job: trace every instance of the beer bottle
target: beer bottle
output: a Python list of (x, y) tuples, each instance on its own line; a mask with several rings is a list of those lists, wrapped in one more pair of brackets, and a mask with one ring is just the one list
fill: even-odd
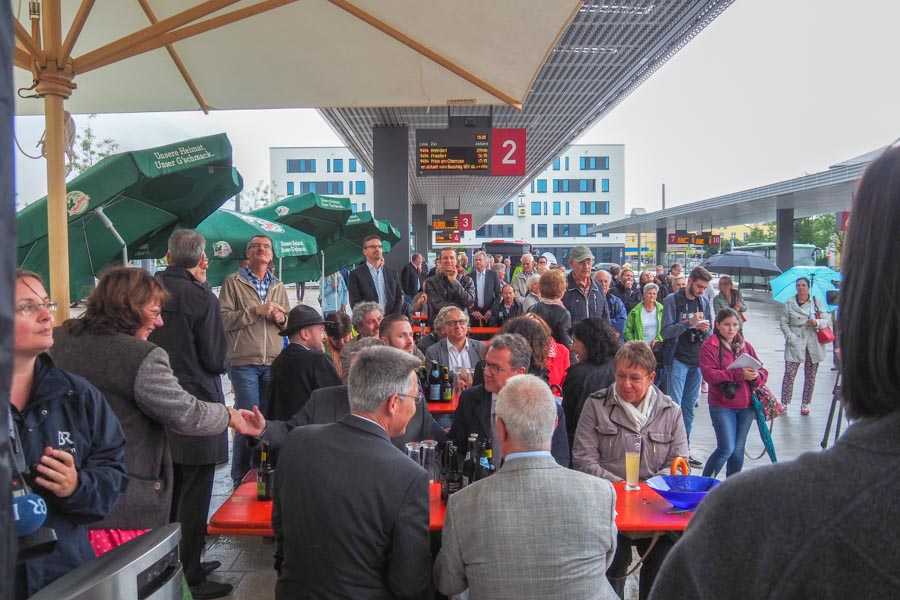
[(440, 365), (435, 361), (431, 361), (429, 380), (429, 388), (428, 401), (433, 402), (439, 401), (442, 399), (441, 376)]
[(269, 456), (269, 445), (265, 442), (261, 442), (259, 452), (259, 465), (257, 469), (257, 500), (272, 500), (274, 469), (272, 468)]
[(442, 483), (442, 497), (445, 503), (448, 497), (463, 488), (463, 477), (460, 468), (460, 454), (457, 450), (454, 442), (447, 442), (446, 450), (447, 462), (447, 472)]
[(464, 485), (468, 485), (477, 481), (479, 468), (478, 445), (478, 433), (471, 433), (468, 437), (467, 449), (463, 465), (463, 481)]
[(452, 402), (453, 390), (450, 382), (449, 371), (447, 366), (442, 367), (441, 388), (441, 400), (445, 402)]

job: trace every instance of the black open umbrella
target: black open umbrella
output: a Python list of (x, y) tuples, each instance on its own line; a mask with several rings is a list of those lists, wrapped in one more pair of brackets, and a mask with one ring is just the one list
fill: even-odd
[(725, 253), (712, 256), (702, 264), (705, 268), (716, 273), (730, 274), (739, 276), (744, 275), (767, 277), (775, 276), (783, 272), (776, 264), (767, 258), (751, 252), (741, 251), (731, 251)]

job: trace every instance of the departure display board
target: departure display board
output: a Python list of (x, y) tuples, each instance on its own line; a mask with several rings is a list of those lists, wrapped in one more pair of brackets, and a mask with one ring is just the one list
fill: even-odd
[(457, 174), (474, 175), (490, 175), (490, 129), (458, 127), (447, 129), (416, 129), (417, 163), (418, 176)]

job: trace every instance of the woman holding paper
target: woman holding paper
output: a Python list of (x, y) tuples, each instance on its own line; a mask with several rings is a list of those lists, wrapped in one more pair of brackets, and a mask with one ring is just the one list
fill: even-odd
[(709, 385), (708, 403), (710, 415), (717, 441), (717, 448), (707, 461), (703, 472), (703, 476), (714, 477), (726, 465), (726, 478), (742, 470), (747, 435), (756, 415), (751, 404), (751, 395), (754, 387), (766, 383), (767, 371), (762, 366), (753, 347), (742, 338), (740, 317), (737, 312), (729, 307), (718, 312), (715, 322), (715, 334), (706, 339), (701, 348), (700, 357), (700, 368), (704, 379)]

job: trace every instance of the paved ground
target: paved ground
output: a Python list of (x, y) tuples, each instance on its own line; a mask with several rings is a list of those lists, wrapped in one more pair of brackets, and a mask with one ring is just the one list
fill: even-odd
[[(204, 560), (220, 560), (224, 565), (212, 578), (235, 584), (235, 590), (230, 599), (258, 599), (274, 597), (275, 576), (272, 567), (272, 544), (257, 538), (250, 538), (217, 536), (209, 538)], [(812, 415), (805, 417), (799, 415), (802, 377), (797, 378), (793, 404), (788, 414), (775, 423), (773, 434), (779, 460), (790, 460), (805, 452), (819, 450), (831, 401), (831, 394), (835, 379), (835, 372), (831, 371), (832, 359), (829, 348), (829, 356), (820, 366), (817, 378)], [(766, 301), (762, 295), (747, 293), (749, 314), (744, 334), (754, 346), (769, 372), (769, 386), (780, 397), (784, 364), (783, 359), (784, 341), (776, 321), (782, 306)], [(704, 461), (715, 448), (715, 438), (710, 422), (705, 396), (701, 396), (700, 405), (696, 410), (692, 443), (694, 456)], [(228, 466), (223, 466), (217, 472), (210, 515), (224, 502), (231, 490)], [(756, 457), (762, 450), (762, 445), (754, 427), (749, 435), (748, 454)], [(626, 591), (626, 599), (637, 599), (637, 573), (629, 579)], [(746, 460), (744, 469), (755, 468), (770, 463), (766, 457), (759, 460)], [(307, 302), (314, 305), (317, 290), (307, 290)], [(288, 293), (293, 298), (293, 289)], [(229, 389), (226, 377), (225, 386)]]

